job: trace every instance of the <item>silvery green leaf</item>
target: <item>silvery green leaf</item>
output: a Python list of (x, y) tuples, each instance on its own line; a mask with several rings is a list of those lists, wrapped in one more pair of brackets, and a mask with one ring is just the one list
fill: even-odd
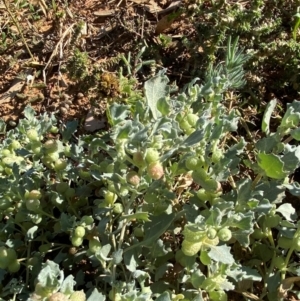
[(24, 110), (24, 116), (28, 119), (26, 120), (31, 121), (35, 120), (35, 114), (36, 114), (34, 110), (31, 106), (27, 105)]
[(218, 262), (226, 264), (233, 264), (235, 261), (231, 253), (230, 252), (231, 248), (225, 245), (219, 246), (212, 246), (211, 244), (210, 248), (211, 248), (209, 252), (208, 253), (209, 257), (215, 261)]
[(129, 135), (132, 130), (132, 121), (130, 120), (126, 120), (119, 123), (118, 126), (113, 129), (112, 138), (115, 139), (127, 139)]
[(131, 272), (135, 272), (138, 265), (139, 252), (139, 248), (137, 248), (135, 249), (130, 250), (124, 254), (124, 262), (125, 264), (127, 269)]
[(87, 301), (105, 301), (106, 299), (106, 297), (95, 288), (94, 288), (91, 294), (88, 298)]
[(300, 141), (300, 127), (298, 127), (298, 128), (291, 131), (290, 133), (293, 138), (298, 141)]
[(121, 249), (118, 250), (112, 253), (112, 257), (114, 264), (118, 265), (119, 264), (122, 262), (123, 256), (122, 258), (123, 254), (123, 250)]
[(286, 220), (291, 221), (295, 221), (297, 219), (297, 215), (295, 209), (291, 204), (287, 203), (280, 205), (276, 210), (276, 212), (278, 212), (283, 215)]
[(156, 269), (155, 274), (155, 282), (159, 280), (175, 266), (171, 263), (166, 262), (162, 264)]
[(166, 255), (168, 252), (165, 248), (164, 242), (160, 239), (158, 239), (153, 245), (151, 251), (151, 255), (152, 253), (153, 258), (155, 258)]
[(171, 224), (174, 219), (177, 218), (183, 214), (183, 211), (180, 212), (176, 214), (172, 213), (173, 214), (167, 214), (163, 213), (160, 215), (151, 217), (151, 222), (146, 222), (144, 225), (145, 232), (145, 236), (143, 240), (138, 243), (132, 245), (128, 247), (124, 250), (124, 253), (130, 250), (140, 246), (151, 247), (151, 244), (161, 236), (168, 228)]
[(275, 108), (277, 103), (276, 99), (272, 99), (267, 105), (263, 116), (262, 123), (262, 131), (268, 135), (270, 132), (269, 126), (270, 122), (271, 116)]
[(271, 135), (271, 136), (261, 138), (263, 139), (258, 140), (256, 144), (255, 145), (256, 149), (261, 152), (270, 153), (276, 146), (278, 142), (278, 137), (275, 135)]
[(28, 230), (26, 234), (26, 240), (30, 241), (33, 240), (36, 235), (38, 230), (38, 226), (34, 226), (29, 229)]
[(243, 274), (243, 279), (246, 279), (254, 281), (259, 281), (257, 282), (261, 281), (262, 277), (261, 276), (256, 269), (251, 268), (247, 266), (243, 266), (242, 268)]
[(111, 125), (114, 126), (123, 121), (127, 118), (130, 112), (129, 111), (129, 106), (123, 104), (113, 103), (109, 108), (109, 117)]
[(76, 131), (78, 127), (78, 121), (76, 120), (71, 120), (73, 121), (68, 121), (66, 124), (66, 126), (62, 132), (61, 134), (62, 134), (63, 141), (66, 141), (64, 142), (70, 141), (70, 140), (72, 136)]
[(169, 89), (168, 85), (167, 85), (169, 81), (168, 77), (164, 75), (165, 71), (163, 71), (165, 70), (161, 71), (155, 76), (147, 81), (146, 81), (144, 86), (146, 99), (148, 105), (151, 111), (153, 119), (156, 119), (161, 116), (161, 114), (157, 107), (158, 100), (161, 98), (166, 97), (169, 93)]
[(239, 229), (233, 232), (233, 236), (242, 246), (247, 247), (250, 245), (250, 233), (252, 232), (251, 229), (247, 230), (243, 230)]
[(194, 146), (196, 144), (197, 144), (203, 139), (204, 135), (202, 130), (196, 130), (187, 138), (183, 141), (181, 146), (187, 147)]
[[(276, 300), (278, 297), (278, 289), (280, 285), (281, 281), (281, 271), (277, 271), (274, 275), (274, 273), (272, 273), (268, 276), (266, 280), (266, 284), (268, 285), (269, 291), (271, 293), (269, 293), (271, 297), (276, 297), (271, 299), (272, 300)], [(271, 295), (272, 291), (274, 293), (273, 296)]]
[(164, 293), (160, 294), (160, 296), (154, 300), (158, 301), (171, 301), (172, 299), (171, 300), (170, 295), (166, 290)]
[(284, 130), (293, 128), (298, 126), (300, 121), (300, 102), (295, 100), (291, 103), (287, 104), (287, 109), (282, 119), (280, 127), (281, 128)]
[(257, 184), (255, 188), (255, 197), (261, 199), (262, 197), (266, 199), (271, 203), (273, 203), (277, 204), (282, 202), (282, 201), (285, 197), (285, 189), (284, 185), (278, 185), (278, 182), (275, 180), (272, 180), (268, 181), (263, 181)]
[(284, 154), (281, 158), (281, 159), (284, 163), (284, 171), (291, 173), (299, 166), (300, 162), (300, 146), (297, 146), (286, 144), (284, 148)]
[(74, 280), (74, 279), (73, 275), (70, 275), (66, 277), (61, 285), (60, 290), (63, 294), (68, 295), (72, 294), (74, 291), (74, 289), (73, 288), (76, 283)]
[(202, 284), (205, 279), (205, 277), (203, 273), (198, 269), (194, 271), (191, 276), (190, 280), (194, 288), (199, 289), (201, 288)]
[(163, 97), (159, 99), (158, 98), (157, 104), (157, 108), (162, 115), (163, 116), (167, 116), (171, 111), (171, 107), (167, 99), (167, 97)]
[(287, 188), (292, 195), (296, 196), (300, 196), (300, 184), (298, 182), (294, 182), (290, 184), (283, 184), (283, 186)]
[(52, 288), (54, 290), (59, 288), (63, 280), (64, 276), (64, 275), (63, 271), (60, 271), (59, 266), (59, 265), (52, 261), (48, 260), (43, 265), (43, 267), (39, 274), (37, 278), (42, 287), (48, 288)]
[(219, 226), (221, 223), (223, 215), (222, 214), (219, 208), (218, 208), (212, 207), (214, 208), (211, 208), (209, 217), (205, 220), (206, 225), (217, 226)]

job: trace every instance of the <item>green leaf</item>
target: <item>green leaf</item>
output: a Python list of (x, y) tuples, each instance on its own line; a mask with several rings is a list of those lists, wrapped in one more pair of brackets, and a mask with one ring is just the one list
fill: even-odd
[(76, 131), (78, 126), (78, 121), (76, 120), (72, 120), (74, 121), (68, 121), (65, 128), (62, 132), (62, 137), (64, 142), (70, 141), (70, 140), (72, 136)]
[(157, 103), (157, 108), (159, 111), (163, 116), (167, 116), (171, 111), (171, 108), (169, 102), (168, 102), (166, 97), (162, 97), (164, 98), (160, 98)]
[(283, 171), (284, 164), (281, 159), (277, 156), (273, 154), (270, 154), (260, 153), (257, 155), (258, 159), (258, 164), (267, 176), (274, 179), (283, 179), (285, 178), (287, 174)]
[(171, 301), (172, 299), (170, 298), (170, 294), (167, 292), (163, 292), (165, 293), (162, 293), (159, 297), (154, 300), (158, 301)]
[(94, 288), (91, 294), (88, 298), (87, 301), (105, 301), (106, 299), (107, 298), (95, 288)]
[(195, 289), (200, 289), (204, 280), (205, 280), (205, 277), (202, 272), (198, 269), (192, 273), (190, 280), (192, 284)]
[(119, 264), (122, 262), (123, 256), (123, 251), (124, 250), (120, 249), (118, 250), (114, 252), (113, 251), (112, 257), (114, 264), (118, 265)]
[(129, 111), (129, 106), (123, 104), (119, 104), (115, 103), (110, 106), (108, 111), (109, 113), (109, 119), (111, 126), (113, 126), (125, 120), (128, 116), (130, 112)]
[(59, 265), (52, 261), (48, 260), (44, 265), (43, 263), (43, 267), (39, 274), (37, 278), (42, 287), (48, 288), (51, 289), (58, 289), (63, 281), (64, 275), (63, 271), (60, 271), (59, 266)]
[(66, 295), (69, 295), (73, 293), (74, 291), (74, 289), (73, 288), (76, 283), (74, 280), (74, 279), (73, 275), (70, 275), (66, 277), (63, 282), (60, 288), (60, 292), (61, 292)]
[(161, 71), (157, 74), (157, 75), (145, 82), (144, 89), (145, 89), (145, 93), (147, 104), (149, 107), (151, 111), (153, 118), (156, 119), (161, 116), (161, 114), (157, 106), (159, 99), (166, 97), (169, 93), (169, 88), (167, 85), (169, 81), (168, 77), (164, 75), (165, 71), (165, 70)]
[(300, 184), (298, 182), (294, 182), (290, 184), (284, 184), (283, 186), (287, 188), (292, 195), (296, 196), (300, 196)]
[(264, 132), (268, 135), (270, 132), (269, 126), (270, 122), (271, 116), (275, 108), (277, 103), (276, 99), (273, 99), (268, 103), (263, 116), (262, 123), (262, 131)]
[(300, 121), (300, 101), (293, 100), (295, 101), (291, 102), (293, 103), (287, 104), (287, 109), (282, 119), (280, 126), (283, 130), (289, 129), (298, 126)]
[(278, 212), (283, 215), (286, 220), (291, 221), (295, 221), (297, 219), (297, 215), (295, 210), (291, 204), (290, 203), (286, 203), (281, 205), (276, 209), (276, 212)]
[(290, 134), (291, 134), (291, 135), (295, 140), (300, 141), (300, 127), (299, 127), (296, 129), (292, 130)]
[(24, 110), (24, 114), (25, 118), (29, 120), (30, 121), (32, 121), (36, 118), (34, 117), (36, 113), (35, 113), (34, 109), (30, 106), (28, 106), (30, 105), (26, 106)]
[(209, 252), (208, 253), (209, 257), (217, 262), (223, 263), (226, 264), (233, 264), (235, 261), (231, 253), (230, 252), (231, 248), (225, 245), (221, 245), (223, 246), (211, 246), (211, 248)]
[(169, 227), (173, 221), (175, 219), (179, 218), (184, 212), (183, 210), (175, 215), (174, 213), (171, 214), (163, 213), (157, 216), (153, 216), (151, 221), (144, 224), (145, 233), (145, 237), (144, 238), (141, 242), (134, 244), (130, 246), (124, 250), (124, 253), (139, 246), (151, 247), (152, 243), (158, 239)]
[(187, 147), (194, 146), (194, 145), (199, 143), (204, 138), (204, 134), (203, 130), (197, 130), (193, 132), (186, 140), (182, 142), (182, 146)]

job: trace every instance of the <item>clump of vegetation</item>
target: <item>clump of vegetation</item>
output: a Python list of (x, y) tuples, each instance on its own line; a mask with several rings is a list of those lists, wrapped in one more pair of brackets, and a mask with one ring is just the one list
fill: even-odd
[[(284, 286), (285, 281), (291, 284), (298, 270), (292, 259), (298, 250), (299, 231), (296, 212), (292, 205), (284, 202), (286, 188), (294, 195), (299, 195), (299, 187), (288, 178), (300, 163), (299, 148), (293, 142), (299, 141), (300, 109), (298, 100), (291, 103), (277, 128), (271, 130), (270, 120), (277, 101), (270, 102), (263, 117), (261, 131), (264, 135), (260, 140), (247, 142), (243, 136), (235, 136), (241, 118), (236, 109), (229, 110), (223, 96), (230, 89), (241, 88), (244, 83), (243, 63), (250, 58), (237, 49), (237, 40), (233, 43), (229, 40), (225, 63), (209, 70), (205, 81), (198, 83), (194, 79), (181, 93), (169, 94), (172, 90), (164, 69), (144, 84), (144, 96), (134, 102), (110, 104), (108, 111), (111, 129), (106, 132), (75, 137), (78, 122), (68, 122), (65, 127), (58, 128), (55, 116), (46, 114), (36, 117), (32, 107), (25, 108), (25, 117), (15, 129), (7, 132), (0, 149), (0, 205), (2, 217), (1, 248), (2, 290), (0, 295), (3, 299), (8, 296), (20, 300), (126, 300), (202, 300), (205, 294), (212, 300), (227, 300), (228, 292), (253, 294), (263, 300), (272, 300), (281, 294), (282, 298), (290, 288)], [(238, 287), (245, 278), (249, 284), (245, 291)]]

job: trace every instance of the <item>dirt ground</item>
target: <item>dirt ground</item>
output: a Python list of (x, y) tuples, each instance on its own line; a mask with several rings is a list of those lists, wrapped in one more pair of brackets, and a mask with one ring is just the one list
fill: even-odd
[[(77, 119), (84, 121), (91, 107), (92, 100), (98, 99), (101, 108), (102, 99), (105, 107), (105, 94), (82, 87), (75, 78), (70, 78), (69, 73), (64, 70), (69, 58), (73, 56), (75, 47), (88, 54), (89, 63), (96, 66), (103, 72), (116, 73), (120, 67), (120, 53), (127, 57), (130, 52), (135, 64), (140, 62), (136, 57), (143, 46), (152, 45), (144, 56), (143, 60), (155, 59), (158, 67), (163, 57), (168, 57), (165, 61), (168, 75), (172, 77), (181, 86), (192, 78), (189, 75), (189, 55), (176, 39), (184, 35), (192, 36), (194, 30), (192, 26), (183, 15), (169, 23), (167, 16), (176, 12), (185, 4), (181, 1), (164, 0), (150, 1), (135, 0), (129, 1), (92, 1), (94, 0), (60, 2), (42, 1), (19, 2), (7, 1), (0, 4), (0, 19), (2, 34), (2, 44), (0, 50), (0, 117), (13, 126), (22, 115), (22, 111), (27, 104), (31, 104), (38, 114), (45, 112), (55, 112), (61, 120)], [(176, 40), (162, 51), (161, 40), (157, 37), (162, 33), (168, 33)], [(144, 73), (151, 73), (151, 68), (146, 66), (136, 75), (142, 83), (145, 78)]]

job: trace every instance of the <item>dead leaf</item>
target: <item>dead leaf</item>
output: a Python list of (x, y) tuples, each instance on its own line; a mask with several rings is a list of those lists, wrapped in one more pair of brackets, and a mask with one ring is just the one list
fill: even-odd
[(174, 22), (174, 18), (170, 18), (172, 17), (170, 15), (167, 15), (162, 18), (162, 20), (161, 18), (157, 24), (155, 31), (156, 34), (158, 34), (162, 33), (171, 27), (172, 23)]
[(130, 0), (130, 2), (133, 2), (137, 4), (144, 4), (149, 2), (149, 0)]
[(111, 16), (115, 14), (115, 10), (102, 10), (100, 11), (94, 12), (94, 15), (97, 16), (103, 17), (107, 16)]
[(93, 132), (97, 130), (105, 128), (106, 123), (106, 119), (103, 117), (100, 119), (95, 118), (95, 117), (92, 110), (89, 110), (88, 114), (87, 114), (84, 126), (84, 129), (89, 132)]

